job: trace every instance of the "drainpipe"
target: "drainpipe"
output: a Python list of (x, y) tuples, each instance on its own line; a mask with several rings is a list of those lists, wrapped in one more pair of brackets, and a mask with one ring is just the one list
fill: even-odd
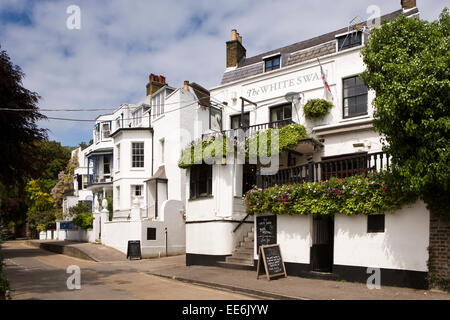
[(168, 236), (167, 227), (165, 227), (165, 243), (166, 257), (168, 256)]

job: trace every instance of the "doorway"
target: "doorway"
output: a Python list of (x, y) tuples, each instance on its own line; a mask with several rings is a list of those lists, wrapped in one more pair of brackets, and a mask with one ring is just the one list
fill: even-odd
[(243, 167), (243, 178), (242, 183), (243, 181), (242, 189), (242, 193), (243, 195), (248, 191), (255, 185), (256, 185), (256, 178), (257, 166), (254, 164), (244, 164)]
[(332, 272), (333, 260), (334, 229), (334, 217), (329, 215), (317, 215), (313, 217), (313, 226), (312, 239), (313, 241), (310, 253), (311, 259), (311, 270), (321, 272)]

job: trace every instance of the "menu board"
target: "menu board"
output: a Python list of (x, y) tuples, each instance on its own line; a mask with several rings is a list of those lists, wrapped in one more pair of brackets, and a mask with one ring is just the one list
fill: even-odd
[(277, 220), (275, 214), (270, 216), (260, 216), (256, 217), (256, 231), (257, 245), (257, 249), (259, 252), (259, 247), (263, 245), (276, 244), (277, 242), (277, 226), (276, 224)]
[(258, 262), (257, 269), (257, 279), (259, 278), (260, 268), (261, 262), (264, 266), (265, 270), (268, 280), (272, 277), (284, 275), (286, 278), (287, 276), (284, 263), (282, 258), (279, 244), (272, 244), (270, 245), (264, 245), (259, 248)]

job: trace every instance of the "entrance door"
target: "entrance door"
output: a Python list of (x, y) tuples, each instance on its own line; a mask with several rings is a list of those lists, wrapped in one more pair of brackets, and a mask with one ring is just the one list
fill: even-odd
[(313, 242), (310, 253), (311, 253), (311, 268), (313, 271), (326, 272), (332, 272), (333, 260), (333, 251), (334, 229), (334, 217), (329, 215), (319, 215), (313, 217)]
[(256, 185), (256, 174), (257, 166), (253, 164), (244, 164), (243, 167), (243, 184), (242, 189), (243, 195), (248, 191), (255, 185)]

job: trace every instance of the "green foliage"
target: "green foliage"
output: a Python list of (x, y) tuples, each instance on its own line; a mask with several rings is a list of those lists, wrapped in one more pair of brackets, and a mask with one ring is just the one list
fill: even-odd
[(384, 148), (392, 157), (393, 169), (402, 181), (404, 191), (420, 192), (429, 209), (437, 215), (448, 216), (450, 201), (449, 192), (450, 170), (449, 138), (450, 118), (449, 112), (450, 72), (450, 21), (448, 10), (444, 9), (439, 20), (431, 23), (415, 19), (407, 18), (402, 15), (379, 28), (373, 30), (365, 48), (361, 50), (367, 69), (361, 76), (365, 84), (376, 92), (374, 103), (374, 128), (385, 137)]
[(37, 161), (33, 163), (34, 170), (38, 173), (38, 177), (42, 179), (57, 179), (58, 173), (66, 169), (67, 165), (70, 160), (71, 156), (70, 149), (61, 145), (59, 142), (53, 141), (47, 141), (43, 140), (34, 143), (34, 151), (36, 155)]
[(269, 212), (275, 214), (297, 214), (301, 215), (314, 214), (343, 214), (347, 215), (381, 213), (398, 209), (405, 204), (413, 202), (417, 199), (417, 194), (410, 192), (403, 192), (390, 173), (385, 172), (372, 173), (367, 176), (356, 176), (340, 179), (332, 177), (329, 181), (311, 182), (302, 184), (274, 186), (264, 189), (255, 188), (247, 192), (244, 198), (246, 206), (246, 212), (250, 214)]
[(93, 216), (89, 209), (87, 203), (83, 202), (78, 202), (77, 205), (73, 206), (68, 209), (68, 217), (72, 219), (73, 223), (81, 228), (86, 230), (92, 228)]
[(44, 231), (54, 224), (56, 220), (57, 211), (54, 207), (54, 201), (52, 197), (49, 193), (49, 190), (55, 181), (46, 179), (31, 179), (27, 184), (26, 188), (27, 202), (28, 206), (27, 217), (28, 226), (32, 234), (35, 234), (35, 231)]
[(94, 218), (92, 214), (88, 212), (80, 212), (82, 213), (78, 213), (73, 219), (72, 222), (76, 225), (85, 230), (92, 229), (93, 223), (93, 218)]
[(310, 99), (304, 106), (304, 107), (303, 111), (306, 119), (311, 120), (318, 119), (322, 118), (329, 113), (329, 109), (333, 107), (332, 103), (326, 100), (322, 99)]
[(113, 209), (114, 211), (113, 204), (113, 198), (111, 196), (107, 196), (109, 197), (106, 197), (107, 203), (107, 209), (109, 212), (109, 221), (112, 221), (113, 217)]
[(3, 257), (1, 254), (1, 239), (0, 242), (0, 300), (5, 297), (5, 294), (7, 290), (10, 290), (10, 285), (8, 280), (7, 279), (6, 274), (3, 269), (4, 265), (5, 265), (3, 262)]
[[(187, 168), (197, 163), (204, 161), (208, 163), (215, 159), (220, 161), (219, 156), (215, 154), (217, 150), (222, 151), (222, 157), (230, 154), (235, 155), (236, 150), (245, 154), (246, 160), (250, 157), (260, 157), (264, 155), (270, 156), (274, 152), (283, 152), (295, 147), (298, 143), (299, 139), (308, 137), (305, 127), (297, 124), (291, 124), (278, 129), (269, 129), (262, 131), (257, 131), (254, 135), (247, 137), (239, 142), (238, 139), (222, 137), (217, 138), (213, 137), (208, 137), (204, 139), (199, 139), (192, 142), (187, 148), (182, 151), (178, 164), (179, 168)], [(274, 136), (277, 131), (278, 149), (276, 151), (276, 143), (272, 143), (272, 136)], [(266, 146), (267, 150), (259, 150), (260, 146)]]
[(88, 206), (86, 202), (78, 202), (77, 205), (73, 206), (68, 208), (67, 218), (72, 218), (77, 216), (78, 214), (83, 213), (91, 213), (88, 211), (90, 211)]

